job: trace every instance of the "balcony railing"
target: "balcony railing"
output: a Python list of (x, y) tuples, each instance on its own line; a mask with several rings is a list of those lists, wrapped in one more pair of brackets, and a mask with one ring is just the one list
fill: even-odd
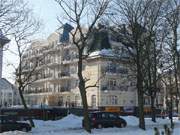
[(50, 88), (45, 88), (47, 89), (42, 88), (40, 89), (32, 89), (24, 91), (24, 94), (36, 94), (43, 93), (52, 92), (52, 89)]

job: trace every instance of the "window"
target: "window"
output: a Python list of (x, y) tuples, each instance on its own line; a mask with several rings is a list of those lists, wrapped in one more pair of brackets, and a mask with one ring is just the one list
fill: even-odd
[(59, 106), (63, 106), (63, 97), (61, 95), (59, 98), (58, 104)]
[(130, 103), (133, 104), (135, 102), (132, 100), (130, 100)]
[(102, 118), (107, 119), (108, 117), (109, 116), (105, 113), (102, 113)]
[(113, 62), (109, 63), (108, 64), (107, 71), (111, 73), (116, 73), (116, 63), (111, 63)]
[(112, 96), (111, 99), (112, 97), (111, 101), (112, 99), (112, 104), (116, 105), (117, 103), (118, 105), (118, 100), (117, 96)]
[(150, 105), (150, 100), (147, 96), (147, 98), (145, 97), (144, 101), (144, 105)]
[(110, 104), (109, 103), (112, 105), (117, 105), (118, 103), (118, 97), (113, 95), (112, 95), (108, 96), (108, 97), (106, 101), (106, 104)]
[(117, 117), (117, 116), (113, 114), (109, 114), (109, 118), (116, 119)]
[(96, 106), (96, 95), (92, 95), (91, 98), (91, 106), (94, 107)]
[(124, 74), (128, 74), (128, 69), (124, 67), (119, 67), (118, 69), (118, 73)]
[(116, 88), (116, 80), (112, 79), (108, 81), (108, 89), (111, 90), (115, 90)]
[(108, 86), (109, 84), (109, 87), (116, 86), (116, 80), (109, 80), (108, 84), (109, 82)]

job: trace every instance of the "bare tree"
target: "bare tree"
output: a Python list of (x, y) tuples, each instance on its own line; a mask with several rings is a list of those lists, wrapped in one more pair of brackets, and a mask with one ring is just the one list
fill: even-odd
[(146, 95), (150, 96), (151, 102), (151, 106), (152, 114), (151, 112), (152, 120), (152, 121), (156, 122), (156, 112), (155, 101), (157, 93), (160, 92), (159, 87), (158, 89), (157, 85), (160, 79), (160, 73), (157, 72), (158, 67), (159, 69), (160, 63), (160, 58), (162, 50), (162, 46), (167, 35), (166, 28), (166, 24), (164, 20), (162, 19), (165, 13), (164, 12), (164, 8), (166, 5), (167, 4), (163, 1), (152, 1), (151, 6), (148, 11), (146, 17), (145, 15), (146, 24), (145, 28), (147, 29), (148, 33), (147, 37), (146, 37), (144, 42), (145, 46), (145, 59), (146, 57), (145, 64), (144, 73), (146, 73), (144, 82), (145, 92)]
[(82, 69), (83, 64), (83, 60), (87, 57), (84, 54), (85, 49), (88, 45), (88, 40), (92, 33), (99, 19), (102, 17), (106, 10), (108, 6), (109, 2), (109, 0), (55, 0), (59, 5), (63, 11), (65, 15), (64, 17), (73, 24), (74, 29), (71, 33), (73, 44), (77, 47), (78, 51), (78, 68), (79, 88), (82, 100), (83, 107), (84, 111), (84, 129), (91, 133), (91, 129), (88, 114), (88, 107), (86, 93), (86, 88), (92, 87), (94, 86), (85, 86), (86, 80), (82, 73), (83, 67)]
[(173, 118), (173, 98), (175, 93), (176, 95), (175, 88), (173, 82), (173, 75), (174, 75), (172, 71), (171, 67), (167, 69), (161, 74), (161, 80), (165, 87), (165, 95), (164, 95), (165, 97), (166, 111), (168, 111), (170, 121), (171, 125), (171, 129), (172, 128), (174, 127)]
[[(128, 48), (131, 48), (136, 51), (134, 52), (133, 52), (129, 49), (131, 54), (133, 55), (135, 64), (136, 64), (136, 68), (137, 88), (138, 97), (139, 125), (140, 128), (145, 129), (144, 112), (144, 101), (143, 82), (143, 70), (142, 65), (144, 65), (143, 60), (143, 52), (144, 47), (142, 41), (143, 38), (142, 38), (145, 32), (144, 25), (142, 24), (144, 15), (148, 7), (149, 1), (144, 2), (143, 0), (139, 0), (135, 2), (134, 0), (126, 1), (127, 0), (117, 1), (119, 0), (115, 1), (116, 6), (115, 9), (116, 14), (122, 18), (125, 23), (128, 27), (129, 30), (126, 30), (126, 27), (123, 28), (125, 29), (120, 38), (121, 42)], [(120, 24), (122, 24), (122, 22), (118, 23), (118, 20), (115, 20), (115, 23)]]
[(9, 0), (11, 1), (4, 0), (0, 0), (0, 29), (4, 30), (3, 31), (6, 35), (10, 35), (12, 32), (11, 30), (17, 26), (18, 25), (22, 23), (24, 19), (23, 14), (25, 13), (23, 13), (25, 8), (27, 7), (27, 3), (24, 3), (23, 0)]
[(118, 1), (120, 0), (114, 0), (115, 5), (112, 11), (113, 16), (112, 21), (119, 29), (119, 39), (122, 44), (125, 45), (131, 55), (133, 60), (136, 65), (136, 69), (137, 89), (138, 97), (139, 119), (139, 127), (145, 130), (144, 111), (144, 94), (148, 93), (151, 98), (151, 107), (153, 111), (152, 116), (152, 120), (155, 121), (155, 112), (154, 101), (156, 97), (157, 87), (157, 61), (157, 45), (156, 41), (157, 39), (160, 22), (161, 9), (164, 2), (163, 1), (143, 0), (130, 0), (128, 1), (124, 0)]
[[(15, 71), (16, 78), (16, 82), (21, 100), (22, 103), (25, 109), (28, 109), (26, 102), (24, 98), (23, 93), (25, 89), (26, 86), (32, 83), (36, 79), (33, 79), (33, 75), (36, 74), (36, 69), (40, 60), (42, 59), (38, 58), (33, 61), (26, 61), (24, 57), (27, 49), (32, 39), (31, 39), (34, 35), (40, 28), (40, 24), (39, 21), (38, 21), (31, 16), (32, 12), (27, 8), (28, 9), (24, 9), (23, 14), (21, 14), (22, 22), (17, 25), (12, 29), (11, 30), (11, 36), (17, 48), (17, 52), (14, 51), (14, 53), (18, 56), (19, 62), (19, 64)], [(34, 127), (35, 126), (31, 118), (29, 120), (32, 127)], [(32, 63), (32, 67), (31, 68), (27, 68), (29, 63)]]
[(178, 113), (179, 98), (180, 96), (178, 83), (180, 80), (180, 74), (179, 70), (180, 66), (180, 52), (178, 50), (179, 47), (178, 42), (179, 38), (178, 35), (178, 31), (180, 23), (180, 1), (178, 0), (168, 0), (167, 3), (167, 12), (165, 18), (167, 22), (169, 29), (169, 36), (167, 37), (168, 41), (167, 43), (171, 50), (173, 64), (174, 74), (175, 81), (176, 93), (176, 105), (177, 111)]

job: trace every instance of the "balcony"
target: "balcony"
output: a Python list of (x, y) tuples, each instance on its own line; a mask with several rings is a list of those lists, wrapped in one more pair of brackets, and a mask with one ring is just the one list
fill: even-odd
[(50, 81), (48, 80), (53, 78), (53, 74), (51, 73), (47, 74), (42, 74), (38, 76), (36, 76), (32, 79), (36, 82), (32, 82), (35, 83), (42, 83), (46, 81)]
[(36, 94), (45, 93), (49, 91), (49, 90), (53, 90), (51, 89), (46, 89), (42, 88), (38, 89), (39, 88), (34, 88), (36, 89), (32, 89), (24, 91), (24, 94)]

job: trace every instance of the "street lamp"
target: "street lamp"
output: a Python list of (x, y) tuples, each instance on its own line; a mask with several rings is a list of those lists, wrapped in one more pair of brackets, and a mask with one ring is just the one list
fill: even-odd
[(3, 49), (4, 45), (8, 43), (9, 42), (11, 41), (6, 37), (4, 36), (1, 29), (0, 30), (0, 78), (2, 78), (2, 71), (3, 57)]

